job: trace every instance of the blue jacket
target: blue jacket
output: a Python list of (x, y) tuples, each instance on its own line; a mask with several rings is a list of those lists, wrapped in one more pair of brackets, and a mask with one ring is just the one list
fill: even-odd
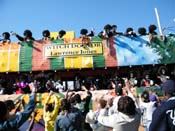
[(30, 100), (24, 111), (20, 113), (13, 119), (12, 120), (0, 121), (0, 131), (18, 131), (19, 127), (25, 122), (26, 122), (35, 108), (35, 94), (32, 93), (30, 96)]
[(58, 115), (56, 120), (55, 123), (54, 127), (54, 131), (82, 131), (82, 116), (80, 112), (78, 111), (73, 111), (75, 112), (71, 112), (66, 115), (62, 114)]
[(173, 121), (175, 120), (171, 119), (171, 116), (170, 111), (173, 110), (171, 111), (175, 110), (175, 99), (171, 99), (171, 97), (169, 100), (165, 102), (154, 111), (152, 119), (152, 122), (150, 126), (149, 131), (175, 131), (175, 125), (173, 125)]

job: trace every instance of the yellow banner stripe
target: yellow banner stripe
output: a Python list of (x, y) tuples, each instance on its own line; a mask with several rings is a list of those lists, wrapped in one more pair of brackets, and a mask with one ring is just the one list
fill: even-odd
[(7, 52), (3, 51), (5, 52), (0, 52), (0, 72), (6, 72), (7, 70), (7, 66), (8, 60), (7, 62), (8, 56), (8, 52), (6, 51)]
[(17, 43), (11, 43), (9, 58), (10, 60), (9, 67), (9, 71), (14, 72), (18, 71), (19, 67), (19, 49), (20, 45)]
[(14, 72), (18, 71), (19, 67), (19, 51), (20, 45), (17, 43), (3, 43), (5, 44), (1, 45), (0, 58), (0, 72)]
[(65, 66), (66, 69), (75, 68), (81, 69), (82, 68), (92, 68), (93, 64), (93, 58), (90, 56), (84, 56), (80, 57), (68, 57), (64, 58)]

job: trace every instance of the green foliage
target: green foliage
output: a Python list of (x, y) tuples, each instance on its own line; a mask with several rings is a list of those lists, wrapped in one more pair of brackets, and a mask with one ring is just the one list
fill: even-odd
[(156, 51), (161, 57), (158, 62), (160, 64), (165, 64), (174, 63), (175, 61), (175, 35), (171, 35), (173, 34), (167, 36), (166, 35), (164, 39), (158, 36), (154, 36), (152, 40), (150, 45), (148, 45), (155, 49), (155, 53)]

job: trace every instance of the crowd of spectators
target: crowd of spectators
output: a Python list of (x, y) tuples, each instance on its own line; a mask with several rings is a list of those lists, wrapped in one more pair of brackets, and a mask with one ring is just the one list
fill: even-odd
[[(136, 95), (134, 91), (137, 80), (131, 72), (130, 78), (111, 80), (111, 89), (108, 93), (98, 97), (97, 99), (93, 99), (96, 103), (96, 108), (90, 109), (89, 106), (94, 94), (90, 84), (82, 84), (81, 89), (86, 95), (82, 98), (78, 92), (66, 90), (63, 98), (58, 95), (59, 90), (50, 86), (54, 84), (50, 78), (45, 84), (45, 91), (43, 92), (48, 92), (48, 95), (44, 101), (43, 113), (44, 127), (46, 131), (90, 131), (111, 131), (109, 130), (118, 131), (127, 131), (125, 130), (135, 131), (139, 130), (139, 126), (143, 126), (146, 131), (174, 130), (174, 121), (173, 114), (175, 107), (174, 95), (175, 93), (175, 82), (173, 77), (169, 76), (169, 77), (164, 74), (164, 70), (160, 75), (160, 82), (157, 87), (165, 93), (163, 99), (159, 97), (156, 93), (149, 90), (150, 84), (153, 84), (147, 75), (143, 83), (143, 85), (148, 88), (139, 94)], [(13, 101), (8, 100), (4, 101), (0, 101), (0, 131), (17, 130), (28, 120), (31, 115), (28, 131), (32, 130), (35, 121), (33, 119), (37, 113), (35, 110), (36, 101), (36, 93), (40, 92), (39, 86), (41, 81), (31, 79), (31, 81), (15, 84), (21, 86), (21, 90), (26, 93), (30, 93), (30, 101), (26, 107), (22, 100), (18, 103), (13, 103)], [(24, 110), (22, 112), (18, 105), (19, 103), (23, 105)], [(23, 90), (24, 87), (28, 87), (28, 90)], [(114, 93), (109, 92), (113, 91)]]

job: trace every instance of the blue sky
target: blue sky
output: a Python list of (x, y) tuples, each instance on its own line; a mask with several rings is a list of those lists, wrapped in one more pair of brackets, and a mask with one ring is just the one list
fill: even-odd
[[(172, 21), (175, 17), (175, 0), (85, 0), (87, 1), (79, 0), (0, 0), (0, 14), (1, 18), (0, 27), (0, 34), (6, 31), (14, 31), (21, 35), (25, 29), (29, 29), (33, 32), (33, 36), (37, 39), (42, 38), (42, 32), (44, 29), (48, 29), (51, 31), (58, 31), (62, 29), (69, 31), (74, 30), (78, 38), (81, 27), (82, 28), (86, 28), (90, 31), (91, 27), (95, 29), (95, 33), (98, 34), (103, 28), (105, 24), (116, 24), (118, 27), (118, 31), (124, 32), (127, 27), (133, 27), (136, 33), (139, 27), (147, 27), (151, 24), (157, 25), (157, 23), (154, 8), (156, 7), (158, 10), (161, 22), (162, 28), (166, 27), (168, 25), (175, 26), (175, 22)], [(166, 33), (170, 31), (167, 30)]]

